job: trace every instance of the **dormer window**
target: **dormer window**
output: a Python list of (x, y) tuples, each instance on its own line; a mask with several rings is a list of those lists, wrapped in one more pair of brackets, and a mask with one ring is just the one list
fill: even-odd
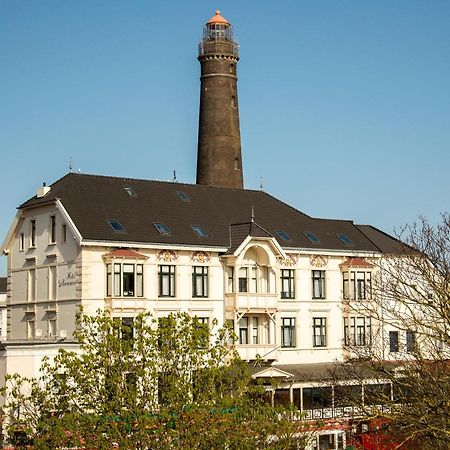
[(125, 232), (125, 229), (118, 219), (108, 219), (108, 222), (112, 229), (116, 232)]
[(130, 197), (137, 197), (137, 195), (133, 188), (129, 186), (125, 186), (124, 189)]
[(208, 233), (200, 226), (196, 225), (191, 225), (192, 228), (196, 234), (200, 237), (209, 237)]
[(349, 237), (345, 234), (337, 234), (337, 237), (346, 245), (353, 245), (353, 243)]
[(168, 227), (163, 223), (154, 223), (154, 225), (157, 230), (160, 234), (171, 234), (171, 231), (169, 227)]
[(315, 243), (319, 243), (320, 241), (314, 233), (307, 231), (303, 233), (310, 242)]
[(288, 241), (290, 241), (290, 237), (289, 236), (285, 231), (281, 230), (276, 230), (276, 232), (277, 236), (281, 238), (283, 240), (287, 242)]

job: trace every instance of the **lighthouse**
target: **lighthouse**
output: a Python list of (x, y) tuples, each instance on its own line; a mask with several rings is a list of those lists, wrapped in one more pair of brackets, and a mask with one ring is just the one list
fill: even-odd
[(239, 48), (233, 37), (232, 26), (221, 14), (219, 10), (204, 26), (202, 39), (199, 45), (198, 59), (201, 66), (201, 78), (197, 165), (197, 184), (238, 189), (243, 189), (243, 179), (237, 85), (237, 63), (239, 59)]

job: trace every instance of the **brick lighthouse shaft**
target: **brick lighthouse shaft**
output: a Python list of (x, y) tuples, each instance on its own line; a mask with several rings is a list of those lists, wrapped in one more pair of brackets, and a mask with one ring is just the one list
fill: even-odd
[(199, 45), (199, 54), (198, 59), (201, 65), (201, 86), (197, 162), (197, 184), (242, 189), (243, 181), (237, 87), (237, 63), (239, 59), (237, 43), (233, 39), (231, 24), (217, 12), (215, 16), (207, 22), (204, 28), (202, 40)]

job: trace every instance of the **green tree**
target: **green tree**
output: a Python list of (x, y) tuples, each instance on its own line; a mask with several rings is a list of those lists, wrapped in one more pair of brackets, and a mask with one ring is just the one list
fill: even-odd
[(264, 387), (252, 383), (246, 366), (229, 343), (234, 338), (230, 329), (214, 327), (213, 331), (196, 319), (184, 314), (173, 315), (155, 322), (148, 314), (142, 314), (127, 322), (100, 312), (95, 316), (80, 316), (76, 333), (80, 348), (77, 352), (60, 349), (54, 360), (45, 359), (39, 380), (21, 378), (17, 375), (7, 377), (4, 393), (6, 400), (3, 412), (7, 434), (11, 442), (17, 445), (32, 444), (34, 448), (53, 449), (64, 447), (90, 448), (111, 450), (115, 444), (124, 449), (221, 449), (288, 448), (294, 440), (298, 425), (289, 419), (289, 410), (274, 409), (266, 403)]

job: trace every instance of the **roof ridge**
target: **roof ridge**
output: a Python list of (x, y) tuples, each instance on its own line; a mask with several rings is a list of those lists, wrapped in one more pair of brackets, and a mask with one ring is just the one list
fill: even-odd
[(95, 174), (89, 173), (71, 172), (65, 175), (66, 176), (71, 175), (101, 178), (106, 179), (104, 178), (120, 179), (124, 180), (137, 181), (157, 183), (165, 184), (178, 185), (182, 185), (201, 188), (222, 190), (237, 191), (242, 191), (259, 193), (263, 191), (256, 189), (240, 189), (227, 187), (217, 186), (204, 185), (195, 183), (189, 183), (176, 181), (162, 180), (153, 179), (137, 178), (127, 177), (123, 176), (109, 175)]

